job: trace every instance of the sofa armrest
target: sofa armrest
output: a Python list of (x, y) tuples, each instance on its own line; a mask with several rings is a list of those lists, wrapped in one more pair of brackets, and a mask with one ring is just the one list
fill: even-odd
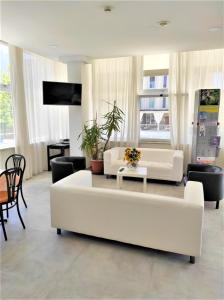
[(195, 224), (193, 226), (193, 232), (195, 239), (195, 246), (198, 250), (199, 253), (201, 253), (202, 239), (203, 222), (204, 212), (204, 202), (203, 185), (199, 182), (188, 181), (185, 188), (184, 193), (184, 201), (190, 205), (194, 208), (192, 211), (190, 220), (191, 224)]
[(183, 177), (183, 159), (184, 161), (183, 155), (183, 151), (179, 150), (175, 150), (173, 157), (173, 168), (176, 175), (177, 180), (175, 181), (181, 181)]
[(173, 157), (173, 161), (178, 161), (183, 162), (183, 151), (181, 150), (175, 150)]
[(192, 202), (199, 206), (203, 208), (204, 206), (204, 196), (203, 187), (202, 183), (194, 181), (188, 181), (185, 187), (184, 192), (184, 199), (189, 202)]
[(64, 178), (52, 185), (51, 189), (53, 189), (59, 187), (92, 187), (92, 175), (91, 171), (85, 170), (81, 170), (68, 176)]
[(112, 151), (111, 150), (113, 149), (108, 149), (110, 150), (106, 150), (103, 154), (103, 155), (104, 162), (110, 163), (111, 161), (111, 157)]
[(119, 149), (120, 148), (116, 147), (105, 151), (104, 154), (104, 174), (109, 175), (111, 174), (111, 165), (113, 160), (118, 160), (119, 158)]
[(115, 160), (119, 159), (119, 149), (120, 148), (117, 147), (109, 149), (104, 152), (104, 160), (108, 161)]

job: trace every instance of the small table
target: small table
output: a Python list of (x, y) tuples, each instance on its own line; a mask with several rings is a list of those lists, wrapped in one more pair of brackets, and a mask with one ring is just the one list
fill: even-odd
[[(48, 171), (52, 170), (51, 169), (50, 162), (51, 159), (58, 157), (64, 156), (65, 150), (65, 149), (69, 149), (70, 148), (70, 144), (68, 143), (55, 143), (57, 144), (52, 144), (47, 146), (47, 153), (48, 167)], [(53, 149), (58, 149), (60, 150), (60, 154), (54, 155), (50, 155), (50, 150)]]
[(143, 192), (146, 192), (147, 188), (147, 168), (145, 167), (139, 167), (132, 169), (131, 169), (127, 167), (120, 167), (117, 173), (117, 186), (120, 190), (121, 189), (121, 185), (123, 180), (123, 177), (130, 177), (139, 178), (143, 178)]

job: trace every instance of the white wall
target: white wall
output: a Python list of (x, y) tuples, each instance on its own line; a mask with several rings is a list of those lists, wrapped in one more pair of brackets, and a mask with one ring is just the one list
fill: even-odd
[[(70, 106), (69, 109), (69, 125), (70, 145), (70, 155), (73, 156), (80, 156), (82, 155), (82, 151), (80, 149), (81, 139), (77, 140), (78, 137), (82, 130), (82, 113), (81, 106)], [(67, 63), (68, 73), (68, 82), (75, 83), (81, 83), (81, 68), (82, 62), (78, 61), (73, 61), (75, 62), (69, 62)]]
[(144, 70), (154, 70), (165, 69), (169, 69), (169, 54), (167, 53), (165, 54), (160, 54), (144, 55), (144, 57), (143, 66)]

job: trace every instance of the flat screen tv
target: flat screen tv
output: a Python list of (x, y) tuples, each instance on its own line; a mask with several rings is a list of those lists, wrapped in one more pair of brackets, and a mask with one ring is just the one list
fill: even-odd
[(81, 105), (82, 88), (82, 84), (71, 83), (51, 82), (47, 81), (43, 81), (43, 104), (46, 105)]

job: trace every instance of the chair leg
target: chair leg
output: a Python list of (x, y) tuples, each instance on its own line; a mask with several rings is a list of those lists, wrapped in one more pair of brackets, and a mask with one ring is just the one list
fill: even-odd
[(23, 195), (23, 191), (22, 186), (20, 190), (22, 198), (22, 199), (26, 208), (27, 208), (27, 205)]
[(5, 240), (6, 242), (7, 240), (7, 236), (5, 228), (3, 215), (2, 206), (0, 208), (0, 215), (2, 227)]
[(219, 201), (216, 201), (216, 209), (219, 209)]
[(22, 225), (25, 230), (25, 225), (22, 218), (20, 213), (18, 199), (16, 200), (17, 202), (16, 203), (18, 215), (22, 224)]
[(195, 256), (190, 256), (190, 260), (188, 261), (192, 264), (195, 264)]
[(6, 217), (9, 218), (9, 215), (8, 204), (6, 204)]

